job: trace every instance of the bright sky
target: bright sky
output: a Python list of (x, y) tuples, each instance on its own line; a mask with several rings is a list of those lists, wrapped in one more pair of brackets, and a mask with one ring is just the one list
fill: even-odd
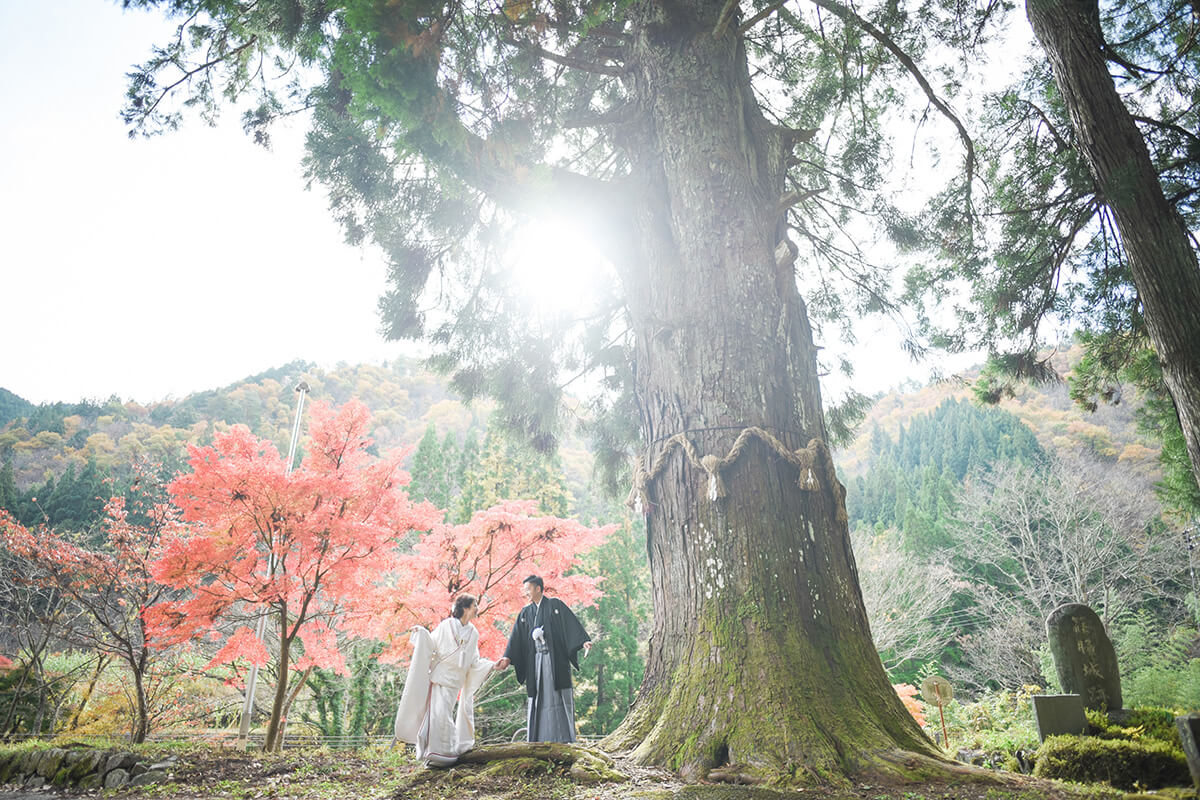
[(218, 386), (297, 358), (326, 363), (381, 360), (399, 354), (401, 346), (382, 342), (375, 307), (384, 285), (383, 265), (375, 254), (346, 246), (320, 191), (305, 192), (300, 166), (302, 130), (280, 131), (272, 153), (250, 143), (233, 113), (215, 130), (196, 121), (172, 135), (130, 141), (119, 117), (126, 71), (173, 27), (148, 14), (128, 12), (105, 0), (0, 0), (0, 177), (0, 341), (0, 385), (36, 402), (119, 396), (144, 402)]
[[(121, 11), (116, 3), (103, 0), (0, 0), (0, 181), (0, 385), (34, 402), (117, 396), (146, 402), (215, 387), (297, 358), (328, 364), (390, 359), (413, 348), (381, 340), (376, 301), (384, 288), (384, 265), (376, 254), (344, 245), (339, 227), (329, 218), (322, 190), (305, 191), (300, 165), (302, 129), (276, 130), (273, 152), (252, 145), (231, 112), (215, 130), (194, 119), (180, 131), (150, 140), (130, 140), (118, 115), (125, 87), (125, 72), (175, 27), (151, 14)], [(897, 333), (885, 323), (869, 322), (860, 336), (855, 384), (862, 391), (881, 391), (909, 378), (924, 379), (928, 368), (914, 368), (896, 348)], [(534, 246), (527, 280), (545, 289), (550, 278), (564, 275), (552, 251)]]

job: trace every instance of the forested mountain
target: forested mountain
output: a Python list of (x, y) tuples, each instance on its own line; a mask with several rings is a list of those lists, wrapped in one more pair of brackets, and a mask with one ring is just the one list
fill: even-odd
[[(1132, 391), (1113, 404), (1100, 404), (1093, 413), (1083, 409), (1072, 401), (1066, 380), (1084, 355), (1083, 348), (1076, 346), (1054, 353), (1050, 363), (1065, 382), (1019, 386), (1014, 397), (1004, 399), (991, 409), (1006, 412), (1027, 426), (1044, 450), (1058, 452), (1086, 452), (1102, 459), (1119, 461), (1144, 477), (1157, 480), (1162, 476), (1158, 461), (1160, 443), (1138, 429), (1138, 413), (1144, 401)], [(863, 474), (874, 464), (872, 437), (877, 430), (896, 440), (901, 430), (920, 416), (932, 412), (947, 400), (976, 405), (970, 382), (979, 374), (976, 369), (952, 379), (891, 392), (880, 398), (869, 411), (854, 442), (836, 454), (835, 460), (841, 473), (849, 478)], [(979, 420), (1000, 418), (981, 416)]]
[(1003, 461), (1044, 462), (1047, 454), (1030, 429), (1014, 414), (997, 408), (985, 408), (951, 397), (931, 412), (921, 414), (899, 428), (895, 438), (886, 433), (877, 421), (872, 423), (867, 436), (870, 469), (845, 481), (847, 486), (847, 508), (852, 526), (860, 525), (898, 528), (904, 532), (905, 544), (916, 553), (927, 553), (950, 546), (942, 527), (952, 511), (954, 494), (968, 475)]
[[(52, 525), (82, 528), (100, 512), (101, 485), (109, 478), (118, 486), (129, 478), (133, 464), (148, 461), (170, 471), (183, 465), (186, 443), (208, 443), (215, 432), (242, 423), (286, 453), (295, 406), (295, 385), (302, 379), (310, 386), (309, 400), (339, 405), (354, 396), (366, 404), (373, 414), (375, 447), (381, 452), (404, 445), (416, 446), (431, 425), (461, 447), (472, 435), (477, 442), (485, 438), (490, 406), (483, 402), (467, 407), (451, 393), (445, 380), (410, 359), (398, 359), (386, 364), (339, 365), (329, 370), (300, 360), (246, 378), (224, 387), (144, 405), (114, 397), (104, 401), (34, 405), (0, 388), (0, 504), (11, 509), (21, 521), (31, 524), (48, 520)], [(565, 438), (558, 453), (572, 497), (587, 494), (592, 462), (581, 440)]]
[(1064, 382), (1020, 386), (1014, 396), (991, 406), (977, 402), (970, 386), (974, 371), (955, 381), (945, 381), (886, 394), (873, 405), (859, 429), (857, 438), (834, 458), (846, 487), (848, 512), (852, 525), (900, 529), (913, 552), (926, 553), (948, 544), (944, 532), (935, 530), (947, 517), (951, 495), (969, 475), (1001, 462), (1042, 463), (1050, 456), (1079, 458), (1115, 466), (1126, 478), (1130, 489), (1147, 491), (1164, 477), (1159, 460), (1161, 445), (1139, 420), (1144, 400), (1133, 394), (1089, 412), (1072, 402), (1066, 380), (1083, 355), (1082, 347), (1073, 347), (1054, 354), (1052, 363)]
[[(118, 399), (36, 405), (0, 388), (0, 502), (28, 522), (81, 523), (99, 510), (99, 489), (105, 479), (124, 480), (134, 462), (145, 459), (172, 468), (182, 465), (183, 444), (210, 441), (214, 432), (241, 422), (285, 451), (295, 406), (294, 386), (301, 378), (310, 384), (310, 400), (339, 404), (356, 396), (372, 410), (376, 427), (372, 433), (381, 452), (402, 445), (416, 446), (433, 425), (444, 448), (479, 447), (487, 435), (488, 404), (463, 405), (448, 388), (447, 381), (408, 358), (384, 364), (339, 365), (329, 370), (298, 360), (219, 388), (145, 405)], [(915, 527), (935, 516), (949, 488), (977, 466), (1008, 459), (1029, 460), (1054, 452), (1084, 453), (1123, 465), (1142, 484), (1161, 480), (1158, 442), (1137, 430), (1138, 397), (1088, 413), (1071, 402), (1066, 384), (1027, 386), (995, 407), (980, 407), (966, 382), (947, 381), (885, 394), (871, 408), (854, 442), (834, 457), (848, 491), (851, 522), (903, 526), (907, 515)], [(584, 441), (566, 436), (557, 455), (566, 478), (569, 510), (594, 513), (590, 454)], [(1057, 354), (1052, 361), (1060, 373), (1066, 375), (1083, 354), (1077, 346)], [(431, 490), (437, 502), (454, 511), (445, 479)]]
[[(1176, 502), (1183, 493), (1155, 491), (1179, 470), (1164, 472), (1154, 420), (1162, 415), (1153, 402), (1131, 391), (1091, 413), (1072, 403), (1068, 382), (1084, 353), (1078, 346), (1054, 354), (1052, 363), (1065, 382), (1024, 386), (995, 406), (980, 404), (971, 390), (971, 376), (883, 396), (872, 406), (855, 441), (835, 458), (847, 488), (847, 506), (861, 582), (877, 648), (894, 677), (917, 681), (932, 665), (972, 688), (1044, 683), (1039, 654), (1044, 647), (1044, 619), (1063, 602), (1085, 602), (1097, 609), (1132, 659), (1140, 658), (1123, 633), (1132, 625), (1139, 636), (1149, 618), (1158, 637), (1195, 637), (1187, 610), (1188, 560), (1176, 528), (1198, 509)], [(1182, 702), (1169, 691), (1152, 695), (1156, 703)]]

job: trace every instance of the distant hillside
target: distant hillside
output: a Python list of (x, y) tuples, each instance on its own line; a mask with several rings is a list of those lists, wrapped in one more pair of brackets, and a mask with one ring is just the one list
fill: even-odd
[(52, 475), (60, 475), (72, 464), (80, 470), (90, 461), (102, 469), (120, 472), (140, 456), (169, 463), (179, 460), (183, 444), (210, 441), (214, 432), (238, 423), (248, 425), (257, 435), (271, 439), (282, 452), (287, 446), (295, 405), (295, 384), (304, 379), (311, 388), (309, 400), (340, 404), (354, 395), (367, 404), (375, 415), (374, 439), (381, 450), (417, 441), (429, 422), (461, 434), (473, 426), (481, 426), (487, 414), (467, 409), (449, 394), (443, 381), (409, 361), (398, 360), (389, 365), (342, 365), (327, 371), (305, 362), (295, 362), (255, 375), (225, 387), (146, 405), (114, 399), (101, 403), (31, 405), (10, 394), (16, 400), (5, 405), (17, 410), (0, 430), (0, 459), (11, 460), (18, 488), (23, 489)]
[(27, 416), (34, 410), (33, 404), (6, 389), (0, 388), (0, 426), (7, 424), (10, 420)]
[[(372, 435), (379, 452), (417, 443), (431, 424), (440, 434), (464, 440), (469, 432), (482, 440), (492, 408), (488, 403), (463, 404), (449, 389), (446, 380), (410, 359), (398, 359), (386, 364), (342, 364), (327, 370), (301, 360), (259, 373), (224, 387), (146, 405), (114, 399), (103, 402), (32, 404), (5, 389), (0, 391), (0, 504), (4, 504), (3, 492), (27, 492), (33, 487), (49, 487), (47, 480), (77, 482), (86, 475), (86, 485), (69, 493), (96, 492), (104, 475), (122, 479), (136, 460), (144, 458), (173, 467), (182, 466), (186, 444), (211, 442), (214, 432), (245, 423), (255, 434), (273, 441), (280, 452), (286, 452), (296, 401), (295, 386), (303, 379), (310, 386), (309, 401), (338, 405), (356, 397), (372, 410), (375, 426)], [(559, 452), (571, 492), (580, 497), (591, 479), (591, 457), (582, 441), (568, 437)]]
[[(302, 379), (310, 384), (310, 400), (338, 405), (356, 396), (372, 410), (376, 425), (373, 434), (380, 452), (402, 445), (416, 445), (430, 425), (435, 425), (440, 438), (450, 434), (461, 442), (471, 432), (482, 441), (492, 407), (485, 402), (466, 407), (448, 388), (447, 381), (408, 358), (384, 364), (341, 364), (329, 370), (298, 360), (223, 387), (146, 405), (114, 399), (103, 402), (33, 404), (0, 388), (0, 505), (5, 493), (26, 492), (66, 477), (83, 487), (61, 487), (62, 503), (78, 505), (80, 493), (95, 495), (107, 475), (120, 479), (141, 458), (181, 467), (186, 443), (208, 443), (215, 432), (241, 422), (285, 452), (295, 406), (295, 385)], [(1064, 384), (1023, 388), (1016, 398), (977, 413), (1010, 415), (1028, 427), (1045, 451), (1084, 450), (1127, 466), (1142, 484), (1160, 478), (1157, 444), (1138, 434), (1134, 420), (1135, 404), (1125, 403), (1089, 414), (1072, 405)], [(921, 463), (921, 452), (904, 450), (900, 432), (951, 399), (970, 407), (970, 392), (966, 384), (946, 382), (881, 397), (869, 413), (855, 442), (834, 456), (850, 492), (852, 518), (888, 519), (888, 514), (876, 511), (885, 492), (855, 483), (880, 462), (880, 436), (888, 437), (894, 464)], [(559, 452), (571, 496), (579, 500), (591, 492), (592, 457), (584, 440), (567, 436)], [(970, 428), (976, 438), (1007, 429), (1005, 422), (967, 423), (974, 415), (956, 411), (951, 424), (956, 429)], [(975, 460), (1002, 456), (1006, 445), (998, 440), (991, 444), (964, 441), (961, 446), (978, 450)], [(1060, 372), (1066, 372), (1081, 354), (1071, 349), (1054, 357)], [(966, 449), (951, 457), (972, 458)], [(959, 447), (939, 438), (939, 446)], [(860, 505), (869, 496), (871, 508)]]
[[(1070, 400), (1065, 382), (1020, 388), (1016, 397), (992, 406), (976, 403), (966, 381), (936, 383), (910, 392), (894, 392), (879, 399), (868, 414), (853, 444), (835, 455), (835, 462), (847, 490), (847, 511), (852, 530), (880, 533), (894, 530), (906, 551), (919, 556), (932, 556), (954, 546), (958, 498), (969, 477), (1002, 462), (1020, 462), (1039, 468), (1055, 456), (1105, 469), (1130, 497), (1152, 498), (1162, 475), (1159, 444), (1140, 434), (1136, 421), (1137, 402), (1123, 402), (1116, 406), (1103, 406), (1094, 414), (1079, 409)], [(1060, 374), (1067, 374), (1082, 353), (1075, 349), (1054, 355), (1055, 365)]]
[[(1143, 436), (1137, 429), (1135, 413), (1140, 404), (1137, 397), (1127, 397), (1116, 406), (1101, 405), (1095, 413), (1086, 412), (1072, 403), (1065, 383), (1021, 387), (1015, 398), (1002, 401), (996, 408), (1012, 414), (1031, 430), (1046, 452), (1085, 451), (1105, 460), (1118, 460), (1141, 478), (1152, 482), (1160, 479), (1159, 444)], [(969, 386), (960, 381), (945, 381), (907, 392), (891, 392), (877, 401), (862, 424), (855, 441), (835, 454), (835, 462), (844, 478), (852, 478), (865, 474), (873, 463), (871, 444), (872, 431), (878, 430), (895, 440), (918, 416), (930, 414), (948, 399), (974, 403)], [(1054, 355), (1052, 362), (1061, 375), (1067, 375), (1082, 356), (1082, 348), (1074, 347)]]

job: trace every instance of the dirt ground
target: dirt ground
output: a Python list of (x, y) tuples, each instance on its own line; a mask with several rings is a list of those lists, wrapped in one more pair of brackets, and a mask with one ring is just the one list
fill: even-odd
[[(308, 750), (275, 755), (194, 746), (170, 751), (181, 759), (170, 783), (90, 793), (113, 798), (159, 797), (171, 800), (1114, 800), (1139, 797), (1180, 798), (1196, 795), (1171, 792), (1132, 796), (1109, 788), (1069, 785), (1008, 773), (988, 773), (953, 782), (903, 783), (855, 782), (837, 786), (813, 786), (788, 790), (724, 784), (685, 784), (666, 771), (639, 767), (617, 759), (613, 766), (628, 778), (619, 782), (586, 783), (572, 777), (564, 765), (527, 758), (458, 766), (444, 770), (422, 768), (404, 750)], [(26, 800), (31, 797), (51, 798), (52, 792), (24, 792), (13, 786), (0, 788), (0, 800)]]

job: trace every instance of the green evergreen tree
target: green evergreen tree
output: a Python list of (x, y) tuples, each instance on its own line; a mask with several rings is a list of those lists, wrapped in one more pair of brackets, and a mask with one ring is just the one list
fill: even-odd
[(447, 432), (441, 443), (441, 468), (437, 484), (433, 487), (431, 496), (439, 508), (450, 509), (452, 502), (459, 490), (456, 473), (459, 459), (459, 449), (457, 440), (453, 432)]
[(11, 459), (6, 459), (0, 470), (0, 507), (6, 509), (16, 517), (17, 514), (18, 493), (15, 480), (15, 473)]
[(301, 713), (301, 720), (316, 727), (324, 737), (339, 737), (345, 735), (345, 689), (343, 677), (331, 670), (314, 668), (307, 685), (312, 698), (312, 706), (316, 712), (315, 719), (307, 709)]
[(457, 467), (455, 471), (455, 481), (458, 487), (458, 495), (451, 521), (460, 524), (469, 521), (474, 512), (482, 508), (483, 488), (480, 483), (476, 466), (480, 453), (480, 447), (475, 433), (472, 429), (467, 435), (459, 455)]
[(435, 425), (431, 423), (427, 428), (413, 456), (410, 469), (411, 481), (408, 488), (408, 495), (415, 500), (428, 500), (440, 508), (446, 508), (444, 497), (438, 497), (439, 490), (444, 484), (445, 464)]
[(616, 532), (586, 557), (584, 569), (587, 573), (603, 576), (602, 595), (596, 606), (581, 610), (581, 619), (595, 642), (590, 654), (581, 662), (576, 706), (580, 732), (586, 735), (605, 735), (612, 732), (624, 718), (635, 697), (644, 673), (644, 657), (639, 647), (641, 627), (647, 622), (649, 603), (644, 524), (626, 518)]
[[(488, 429), (474, 462), (465, 467), (457, 517), (464, 522), (476, 511), (485, 509), (505, 500), (535, 500), (541, 513), (557, 516), (567, 516), (569, 505), (569, 497), (560, 459), (556, 454), (542, 454), (497, 426)], [(468, 445), (463, 447), (464, 460), (468, 451)]]

